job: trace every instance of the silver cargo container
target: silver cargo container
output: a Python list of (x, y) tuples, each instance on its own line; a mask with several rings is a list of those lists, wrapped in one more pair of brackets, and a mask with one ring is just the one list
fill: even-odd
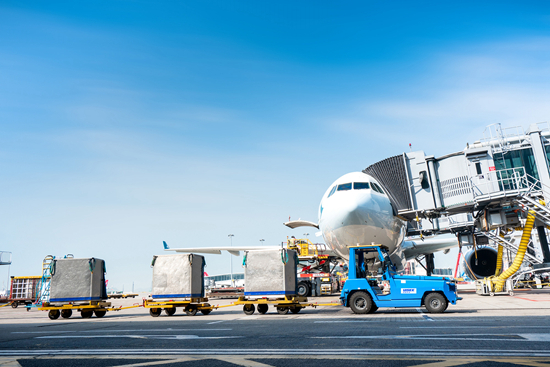
[(277, 295), (288, 296), (292, 296), (296, 294), (297, 273), (297, 255), (294, 250), (282, 249), (274, 250), (257, 250), (245, 251), (245, 257), (243, 262), (245, 266), (245, 288), (244, 292), (245, 296), (272, 296)]
[(203, 256), (194, 254), (176, 254), (172, 255), (165, 255), (155, 256), (153, 260), (153, 286), (152, 299), (173, 298), (200, 298), (204, 297), (204, 269), (205, 261)]
[(57, 259), (53, 260), (49, 303), (89, 301), (100, 301), (108, 298), (106, 289), (105, 278), (105, 264), (104, 260), (95, 258), (88, 258), (78, 259), (71, 258), (67, 259)]

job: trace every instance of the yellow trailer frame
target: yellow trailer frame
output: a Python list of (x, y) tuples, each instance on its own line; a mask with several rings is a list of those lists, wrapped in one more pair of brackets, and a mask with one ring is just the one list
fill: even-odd
[(199, 310), (204, 315), (208, 315), (212, 310), (221, 307), (219, 306), (213, 306), (208, 303), (208, 298), (192, 298), (185, 300), (156, 301), (149, 299), (144, 299), (143, 303), (143, 307), (148, 308), (151, 316), (154, 317), (159, 317), (163, 309), (168, 316), (174, 315), (178, 307), (182, 307), (188, 316), (195, 316)]
[(279, 314), (286, 314), (289, 312), (296, 314), (300, 312), (302, 308), (311, 306), (311, 303), (307, 303), (307, 298), (298, 296), (286, 296), (283, 298), (269, 298), (265, 297), (252, 299), (244, 297), (239, 297), (237, 301), (233, 302), (232, 305), (243, 305), (243, 312), (248, 315), (252, 315), (256, 309), (256, 304), (260, 314), (266, 314), (270, 304), (274, 306)]
[(53, 320), (57, 319), (61, 316), (63, 318), (71, 318), (73, 310), (80, 311), (82, 318), (90, 318), (94, 315), (99, 318), (103, 317), (109, 311), (117, 311), (134, 308), (141, 307), (143, 306), (141, 304), (124, 307), (111, 307), (111, 302), (97, 301), (90, 301), (86, 303), (73, 304), (73, 303), (58, 305), (54, 305), (45, 302), (39, 307), (36, 308), (41, 311), (48, 311), (48, 317)]

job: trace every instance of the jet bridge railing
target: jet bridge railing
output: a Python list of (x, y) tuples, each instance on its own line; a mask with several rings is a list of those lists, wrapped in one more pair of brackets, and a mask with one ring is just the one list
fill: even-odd
[(523, 167), (514, 168), (488, 172), (489, 179), (480, 184), (475, 182), (471, 177), (470, 182), (475, 202), (479, 202), (496, 198), (520, 196), (521, 194), (534, 192), (541, 189), (540, 181), (529, 175), (525, 171)]

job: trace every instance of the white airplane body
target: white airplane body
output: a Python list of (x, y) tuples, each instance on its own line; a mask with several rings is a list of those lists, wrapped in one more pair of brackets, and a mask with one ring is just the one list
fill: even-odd
[[(393, 262), (399, 267), (405, 266), (406, 260), (416, 256), (446, 249), (457, 245), (457, 239), (453, 236), (447, 237), (443, 236), (419, 241), (404, 241), (406, 223), (397, 216), (387, 195), (376, 180), (369, 175), (362, 172), (353, 172), (340, 177), (327, 189), (320, 203), (318, 214), (318, 223), (302, 220), (283, 223), (290, 228), (295, 228), (307, 226), (318, 228), (332, 253), (347, 261), (349, 256), (349, 247), (361, 245), (381, 244), (387, 247)], [(222, 250), (238, 256), (241, 251), (280, 248), (280, 246), (217, 247), (169, 249), (165, 243), (165, 250), (183, 252), (214, 253), (219, 254)]]

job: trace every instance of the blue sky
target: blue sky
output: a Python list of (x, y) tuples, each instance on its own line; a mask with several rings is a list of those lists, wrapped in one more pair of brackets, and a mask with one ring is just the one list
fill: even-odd
[[(526, 125), (550, 119), (550, 5), (543, 1), (505, 2), (369, 2), (239, 2), (217, 1), (185, 2), (115, 1), (83, 2), (0, 2), (0, 249), (13, 252), (12, 275), (38, 274), (45, 254), (105, 258), (111, 287), (142, 290), (150, 287), (150, 257), (161, 252), (162, 239), (174, 247), (229, 245), (228, 233), (234, 233), (234, 245), (278, 244), (291, 235), (303, 235), (281, 225), (289, 217), (316, 220), (319, 201), (327, 187), (338, 177), (407, 150), (409, 145), (428, 154), (441, 155), (463, 149), (466, 143), (481, 138), (485, 126), (499, 122), (505, 126)], [(229, 272), (228, 256), (207, 256), (209, 274)], [(0, 269), (0, 279), (7, 279), (6, 269)]]

